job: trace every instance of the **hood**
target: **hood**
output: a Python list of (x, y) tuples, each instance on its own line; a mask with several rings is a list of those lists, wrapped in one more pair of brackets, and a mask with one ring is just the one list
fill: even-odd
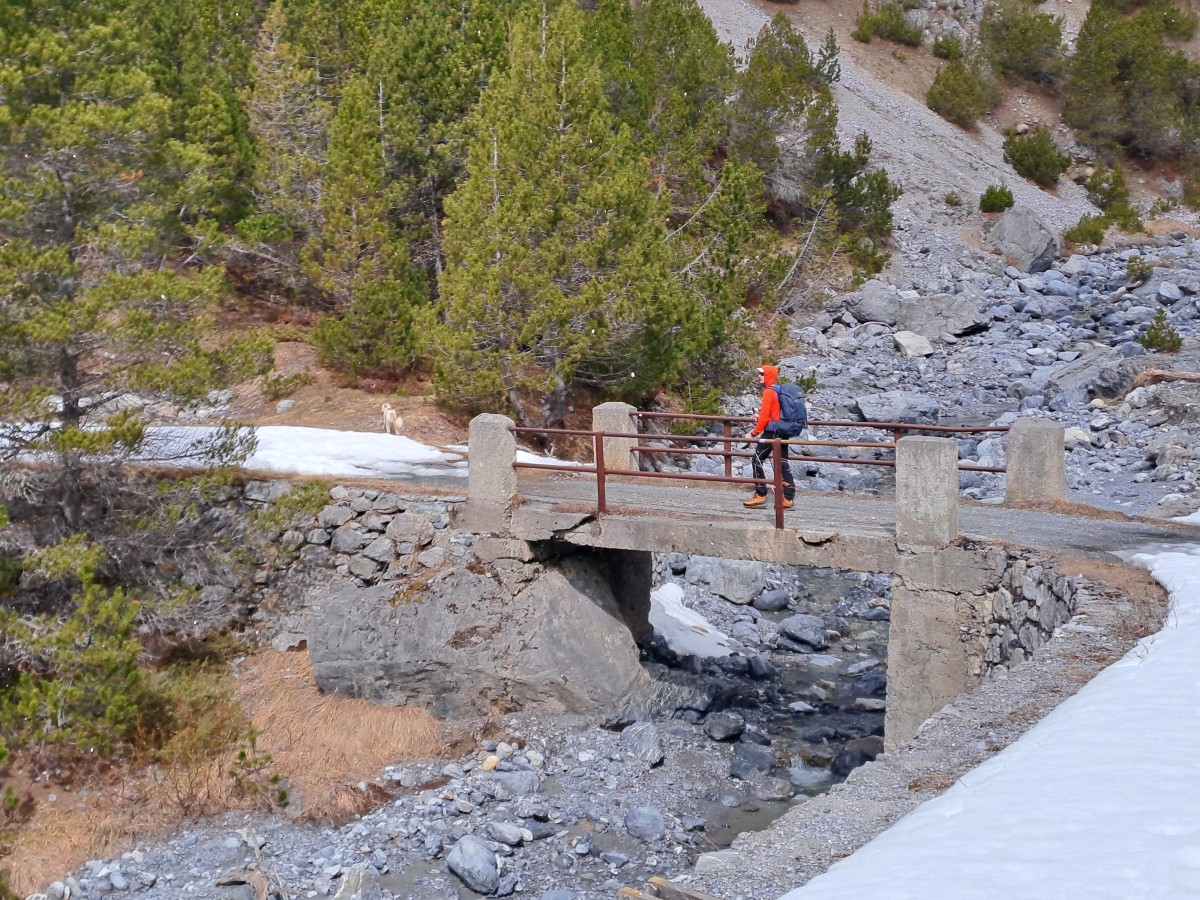
[(764, 387), (770, 387), (778, 381), (779, 368), (770, 364), (761, 366), (764, 376)]

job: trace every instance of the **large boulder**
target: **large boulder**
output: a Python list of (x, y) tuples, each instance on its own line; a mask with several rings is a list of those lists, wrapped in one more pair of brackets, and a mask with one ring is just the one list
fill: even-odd
[(1048, 270), (1061, 250), (1061, 243), (1057, 235), (1030, 210), (1026, 207), (1018, 205), (1007, 210), (993, 226), (987, 239), (1004, 258), (1006, 263), (1024, 272), (1035, 273)]
[(965, 291), (957, 294), (942, 293), (914, 298), (901, 298), (897, 306), (897, 323), (899, 327), (927, 338), (935, 338), (944, 333), (958, 336), (976, 333), (987, 328), (992, 320), (986, 311), (986, 301), (983, 296), (972, 291)]
[(861, 396), (854, 400), (854, 407), (864, 421), (885, 422), (896, 422), (912, 424), (937, 424), (940, 410), (938, 402), (933, 398), (919, 393), (904, 391), (891, 391)]
[[(612, 573), (601, 560), (579, 554), (542, 565), (531, 564), (507, 579), (479, 565), (446, 571), (433, 586), (414, 582), (360, 587), (341, 581), (319, 589), (307, 640), (316, 682), (322, 689), (389, 704), (426, 706), (437, 717), (452, 718), (494, 713), (495, 709), (535, 708), (550, 713), (607, 713), (622, 709), (649, 684), (630, 627), (640, 611), (627, 608), (633, 601), (618, 602), (612, 586)], [(631, 584), (622, 595), (635, 593)]]
[(849, 304), (854, 315), (860, 322), (878, 322), (889, 326), (897, 324), (898, 318), (897, 310), (900, 300), (897, 288), (877, 279), (871, 279), (864, 283), (850, 299)]

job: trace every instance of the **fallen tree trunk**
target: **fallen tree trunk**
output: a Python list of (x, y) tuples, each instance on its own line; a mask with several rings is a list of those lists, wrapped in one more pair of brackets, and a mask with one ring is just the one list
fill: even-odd
[(1131, 389), (1163, 382), (1176, 382), (1180, 381), (1200, 383), (1200, 373), (1192, 372), (1178, 372), (1156, 369), (1147, 369), (1142, 371), (1134, 378)]

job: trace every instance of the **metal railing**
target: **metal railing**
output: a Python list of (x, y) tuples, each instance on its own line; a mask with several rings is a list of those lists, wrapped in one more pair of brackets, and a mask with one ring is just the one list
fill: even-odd
[[(555, 429), (514, 426), (510, 430), (517, 436), (551, 436), (588, 438), (593, 446), (594, 461), (592, 465), (516, 462), (513, 467), (596, 475), (597, 511), (601, 516), (608, 513), (606, 481), (611, 474), (623, 478), (652, 478), (707, 483), (765, 485), (774, 489), (775, 528), (782, 529), (784, 524), (782, 461), (784, 446), (822, 446), (895, 450), (895, 443), (908, 432), (928, 432), (950, 434), (1009, 431), (1005, 426), (943, 426), (830, 420), (824, 421), (810, 420), (809, 427), (838, 427), (880, 429), (893, 432), (893, 443), (770, 438), (772, 478), (737, 477), (732, 473), (733, 460), (754, 458), (755, 450), (736, 450), (732, 444), (746, 442), (745, 436), (733, 436), (734, 424), (753, 424), (754, 418), (670, 413), (633, 412), (632, 419), (686, 419), (696, 421), (718, 421), (722, 423), (722, 435), (653, 435), (676, 443), (723, 444), (724, 475), (684, 472), (642, 471), (638, 469), (609, 470), (605, 465), (604, 444), (605, 438), (637, 443), (626, 448), (630, 453), (673, 455), (714, 455), (711, 447), (664, 447), (645, 444), (643, 433), (609, 432), (575, 429)], [(895, 466), (895, 459), (848, 459), (840, 457), (807, 456), (795, 458), (799, 462), (826, 462), (853, 465)], [(959, 470), (1003, 473), (1005, 468), (960, 463)]]

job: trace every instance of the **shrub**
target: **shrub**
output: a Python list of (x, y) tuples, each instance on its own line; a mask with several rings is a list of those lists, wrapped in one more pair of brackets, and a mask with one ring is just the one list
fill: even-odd
[(1005, 158), (1017, 172), (1043, 186), (1052, 186), (1071, 163), (1070, 156), (1060, 151), (1054, 143), (1048, 128), (1040, 124), (1022, 136), (1014, 130), (1008, 130), (1004, 143)]
[(1153, 271), (1153, 264), (1149, 261), (1140, 256), (1134, 256), (1129, 259), (1126, 264), (1126, 275), (1128, 284), (1134, 286), (1140, 285), (1148, 281)]
[(979, 205), (982, 212), (988, 213), (1001, 212), (1013, 206), (1015, 201), (1012, 191), (1007, 186), (993, 185), (987, 188), (980, 197)]
[(1073, 244), (1099, 244), (1103, 241), (1108, 222), (1105, 216), (1083, 216), (1077, 224), (1064, 233), (1064, 239)]
[(932, 51), (934, 56), (946, 60), (955, 60), (963, 58), (964, 50), (962, 39), (957, 35), (939, 35), (933, 40)]
[(1131, 204), (1122, 168), (1118, 165), (1111, 168), (1099, 165), (1086, 182), (1089, 198), (1104, 211), (1104, 216), (1108, 224), (1116, 224), (1126, 231), (1140, 231), (1145, 229), (1138, 211)]
[(962, 197), (955, 191), (950, 191), (943, 196), (943, 202), (952, 207), (959, 207), (962, 205), (963, 201)]
[(869, 43), (874, 36), (915, 47), (920, 45), (923, 33), (921, 28), (908, 24), (903, 6), (897, 2), (885, 2), (872, 9), (868, 2), (864, 2), (863, 8), (856, 22), (852, 37), (860, 42)]
[(1062, 74), (1064, 63), (1062, 36), (1063, 19), (1046, 14), (1035, 12), (1022, 0), (1001, 0), (988, 5), (980, 25), (980, 39), (987, 57), (999, 74), (1008, 79), (1026, 78), (1040, 84), (1050, 84)]
[(943, 117), (963, 127), (970, 127), (982, 116), (988, 112), (992, 105), (992, 94), (980, 68), (961, 59), (951, 61), (938, 72), (927, 94), (926, 100), (928, 107)]
[(1166, 322), (1166, 310), (1160, 309), (1156, 314), (1154, 319), (1147, 329), (1138, 339), (1138, 343), (1151, 352), (1176, 353), (1182, 348), (1183, 338), (1171, 325)]

